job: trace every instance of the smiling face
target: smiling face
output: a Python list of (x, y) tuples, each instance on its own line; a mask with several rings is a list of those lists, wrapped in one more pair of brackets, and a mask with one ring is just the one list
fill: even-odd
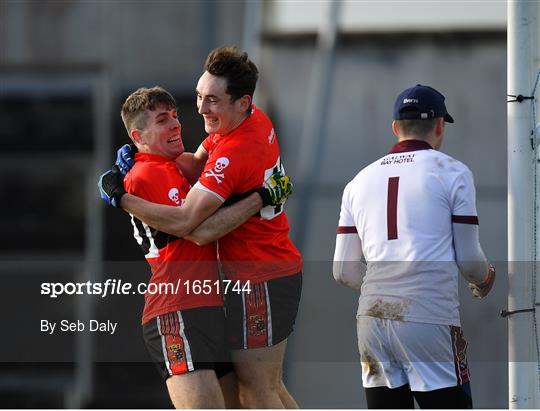
[(242, 121), (249, 116), (248, 108), (251, 106), (251, 96), (245, 95), (233, 101), (231, 95), (226, 93), (227, 87), (227, 81), (225, 77), (215, 76), (206, 71), (199, 80), (196, 90), (198, 111), (204, 118), (205, 131), (210, 134), (217, 134), (224, 135), (229, 133), (239, 126)]
[(184, 148), (181, 133), (181, 125), (178, 119), (176, 110), (167, 108), (159, 105), (155, 110), (147, 110), (144, 112), (145, 118), (145, 126), (140, 129), (135, 129), (131, 131), (132, 138), (137, 144), (139, 151), (155, 154), (173, 160), (184, 152)]

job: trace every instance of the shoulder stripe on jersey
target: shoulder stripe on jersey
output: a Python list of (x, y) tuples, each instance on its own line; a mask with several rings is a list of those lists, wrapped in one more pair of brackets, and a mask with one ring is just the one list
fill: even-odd
[(220, 200), (223, 202), (225, 201), (225, 198), (204, 186), (200, 181), (196, 181), (198, 182), (192, 187), (195, 188), (196, 188), (214, 195), (215, 196)]
[(479, 225), (479, 221), (477, 216), (464, 216), (452, 215), (452, 222), (454, 223), (467, 224), (475, 225)]
[(344, 234), (353, 233), (357, 233), (357, 228), (354, 226), (338, 226), (337, 230), (337, 234)]

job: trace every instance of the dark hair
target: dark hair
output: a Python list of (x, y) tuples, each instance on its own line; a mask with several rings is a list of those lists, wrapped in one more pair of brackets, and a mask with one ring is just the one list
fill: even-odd
[(151, 88), (140, 88), (127, 97), (122, 106), (121, 112), (121, 116), (128, 133), (134, 129), (145, 129), (148, 114), (145, 112), (148, 110), (152, 111), (159, 107), (164, 107), (169, 110), (177, 108), (175, 98), (167, 91), (161, 87), (156, 86)]
[(247, 52), (241, 52), (235, 47), (223, 47), (214, 49), (210, 52), (204, 65), (204, 69), (214, 76), (223, 77), (227, 80), (227, 86), (226, 93), (230, 95), (233, 101), (237, 100), (245, 95), (249, 95), (252, 99), (258, 78), (258, 70), (256, 66), (248, 57)]
[(400, 133), (407, 136), (415, 136), (421, 138), (425, 138), (432, 132), (435, 127), (437, 122), (437, 117), (432, 119), (417, 119), (399, 120), (395, 120)]

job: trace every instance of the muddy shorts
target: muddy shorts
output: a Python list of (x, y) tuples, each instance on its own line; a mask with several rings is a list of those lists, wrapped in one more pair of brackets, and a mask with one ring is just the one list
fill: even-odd
[(364, 388), (381, 387), (396, 388), (409, 383), (411, 391), (430, 391), (443, 388), (464, 385), (469, 382), (470, 378), (466, 355), (467, 343), (464, 339), (461, 328), (456, 326), (410, 322), (384, 319), (367, 316), (358, 316), (357, 321), (358, 344), (362, 366), (362, 376)]

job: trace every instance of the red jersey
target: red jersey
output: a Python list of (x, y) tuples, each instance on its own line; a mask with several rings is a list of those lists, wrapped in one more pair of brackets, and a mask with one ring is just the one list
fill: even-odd
[[(212, 193), (223, 201), (232, 195), (239, 195), (261, 187), (266, 179), (278, 170), (284, 172), (280, 159), (280, 152), (276, 134), (270, 119), (262, 110), (254, 106), (251, 114), (241, 125), (226, 135), (211, 134), (203, 141), (202, 145), (208, 153), (208, 159), (204, 170), (195, 187)], [(254, 283), (260, 282), (297, 273), (303, 268), (301, 256), (289, 237), (289, 223), (281, 205), (264, 207), (259, 214), (252, 217), (242, 225), (218, 241), (219, 257), (228, 279), (245, 281), (249, 280)]]
[[(132, 224), (134, 228), (134, 237), (141, 247), (150, 266), (152, 274), (145, 297), (145, 304), (142, 320), (143, 324), (159, 315), (176, 310), (212, 306), (222, 306), (223, 302), (218, 292), (219, 277), (217, 267), (217, 255), (215, 243), (200, 247), (191, 242), (154, 229), (132, 216)], [(176, 163), (158, 155), (146, 153), (136, 153), (135, 164), (125, 177), (124, 185), (127, 192), (155, 203), (177, 206), (181, 206), (190, 188), (189, 184), (178, 169)], [(211, 289), (193, 289), (194, 280), (206, 281), (211, 284)], [(173, 284), (168, 289), (164, 286), (159, 290), (159, 284)]]

